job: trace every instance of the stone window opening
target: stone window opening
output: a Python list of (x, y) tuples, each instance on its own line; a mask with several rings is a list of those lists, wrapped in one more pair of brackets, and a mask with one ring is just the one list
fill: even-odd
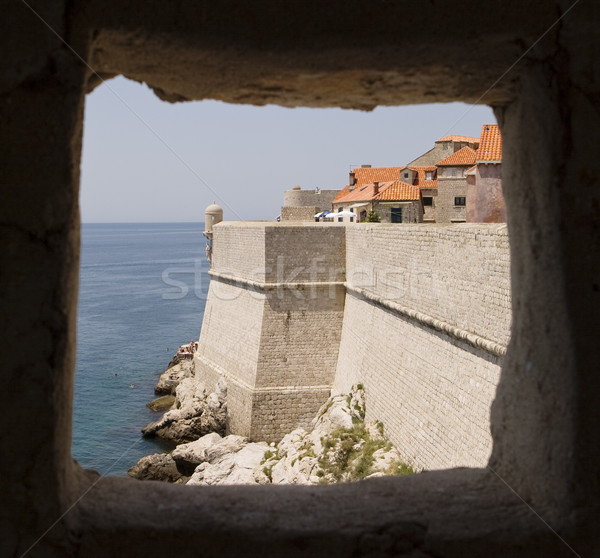
[[(372, 108), (374, 104), (428, 99), (484, 100), (495, 107), (505, 141), (505, 189), (513, 265), (513, 337), (492, 411), (494, 449), (489, 468), (436, 471), (415, 477), (320, 489), (309, 487), (236, 487), (188, 491), (185, 487), (149, 485), (112, 477), (100, 479), (74, 465), (69, 453), (78, 253), (77, 183), (85, 67), (21, 12), (22, 5), (6, 7), (30, 33), (9, 36), (6, 100), (2, 105), (6, 136), (11, 138), (3, 167), (7, 183), (20, 185), (5, 192), (2, 222), (9, 242), (1, 292), (12, 326), (5, 331), (5, 370), (12, 387), (3, 396), (4, 409), (21, 428), (5, 432), (5, 446), (19, 448), (2, 466), (6, 512), (2, 518), (8, 554), (19, 556), (33, 547), (37, 555), (88, 556), (125, 555), (135, 556), (193, 555), (202, 547), (228, 557), (259, 547), (263, 556), (289, 555), (338, 556), (410, 555), (417, 556), (566, 556), (595, 554), (598, 489), (595, 443), (598, 427), (597, 341), (591, 320), (598, 308), (598, 277), (597, 184), (579, 180), (597, 164), (591, 146), (598, 145), (598, 115), (587, 104), (597, 93), (598, 47), (590, 28), (598, 16), (593, 2), (575, 6), (503, 6), (469, 10), (469, 27), (491, 31), (459, 46), (443, 27), (436, 37), (414, 35), (415, 47), (374, 26), (373, 45), (347, 31), (353, 8), (319, 19), (333, 28), (326, 43), (302, 42), (302, 32), (318, 33), (296, 17), (309, 15), (295, 4), (269, 14), (280, 23), (266, 38), (262, 21), (250, 8), (243, 19), (243, 41), (235, 20), (215, 6), (159, 6), (156, 14), (103, 6), (49, 6), (49, 20), (68, 27), (76, 46), (90, 49), (89, 60), (109, 75), (119, 73), (154, 82), (156, 93), (171, 101), (213, 95), (250, 102), (319, 103)], [(421, 8), (403, 4), (401, 15), (392, 6), (372, 11), (377, 23), (422, 21)], [(549, 34), (506, 80), (495, 81), (546, 30)], [(404, 48), (403, 64), (417, 64), (419, 80), (403, 83), (395, 59)], [(200, 60), (209, 66), (195, 82), (194, 72), (177, 65), (187, 49), (186, 65)], [(439, 69), (437, 44), (446, 46), (446, 67), (457, 70), (461, 83)], [(240, 47), (228, 51), (225, 39), (202, 58), (205, 36), (224, 38)], [(569, 209), (561, 201), (579, 195), (594, 202)], [(454, 7), (439, 6), (438, 18), (457, 22)], [(191, 33), (188, 14), (214, 34)], [(307, 88), (302, 76), (314, 71), (317, 79)], [(175, 57), (168, 47), (172, 33), (178, 38)], [(287, 47), (285, 64), (278, 64), (282, 44)], [(35, 358), (27, 349), (32, 335), (36, 342)], [(342, 77), (349, 79), (344, 88), (334, 87)], [(555, 28), (556, 13), (562, 13), (561, 25)], [(289, 36), (303, 44), (295, 49)], [(443, 91), (434, 84), (443, 78)]]

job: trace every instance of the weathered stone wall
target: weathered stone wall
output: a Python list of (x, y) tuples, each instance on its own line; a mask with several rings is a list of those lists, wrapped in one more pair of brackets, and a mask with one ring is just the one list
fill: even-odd
[(437, 223), (449, 223), (453, 221), (466, 221), (466, 206), (454, 206), (455, 196), (466, 196), (467, 190), (466, 178), (455, 178), (457, 179), (440, 178), (438, 173), (438, 191), (436, 219)]
[[(505, 226), (352, 224), (347, 226), (320, 224), (221, 223), (215, 229), (212, 277), (196, 363), (210, 389), (222, 375), (229, 384), (230, 431), (257, 439), (276, 440), (298, 426), (307, 427), (331, 389), (347, 392), (353, 383), (364, 383), (368, 397), (368, 419), (384, 421), (388, 434), (409, 463), (418, 468), (446, 468), (456, 466), (483, 466), (491, 451), (489, 413), (510, 331), (510, 292), (508, 238)], [(228, 251), (237, 252), (240, 238), (246, 238), (249, 259), (235, 269)], [(261, 280), (251, 280), (243, 275), (260, 259), (264, 253), (265, 271), (254, 275)]]
[(402, 223), (418, 223), (423, 221), (423, 206), (421, 201), (401, 202), (396, 203), (384, 202), (377, 202), (377, 201), (372, 204), (375, 211), (379, 214), (382, 223), (391, 223), (391, 209), (394, 207), (402, 208)]
[(316, 206), (281, 206), (281, 221), (315, 221), (314, 215), (315, 215), (323, 211), (320, 207)]
[(427, 189), (421, 188), (422, 198), (428, 197), (432, 197), (432, 205), (430, 206), (423, 205), (423, 222), (436, 222), (437, 217), (438, 192), (437, 188), (433, 188)]
[(298, 207), (303, 206), (317, 206), (320, 211), (331, 210), (331, 205), (334, 198), (339, 193), (339, 189), (317, 189), (303, 190), (292, 189), (284, 191), (284, 206)]
[[(229, 431), (259, 440), (277, 441), (286, 433), (300, 426), (306, 427), (328, 397), (335, 373), (344, 307), (345, 247), (345, 228), (314, 222), (306, 225), (277, 223), (223, 223), (216, 226), (214, 235), (212, 276), (196, 360), (197, 370), (209, 389), (213, 389), (220, 376), (224, 377), (228, 385)], [(238, 262), (241, 238), (248, 257)], [(258, 261), (264, 262), (262, 271), (255, 267)]]
[(354, 383), (364, 383), (367, 396), (367, 419), (383, 421), (387, 434), (406, 460), (417, 468), (437, 469), (458, 466), (482, 466), (487, 462), (492, 446), (489, 415), (500, 373), (504, 349), (509, 339), (511, 314), (508, 239), (505, 226), (396, 226), (363, 224), (347, 228), (347, 294), (341, 342), (334, 390), (344, 392)]
[(509, 340), (511, 322), (508, 235), (506, 225), (409, 225), (401, 227), (387, 224), (357, 224), (346, 228), (347, 242), (346, 275), (348, 284), (370, 290), (378, 295), (431, 316), (505, 346)]

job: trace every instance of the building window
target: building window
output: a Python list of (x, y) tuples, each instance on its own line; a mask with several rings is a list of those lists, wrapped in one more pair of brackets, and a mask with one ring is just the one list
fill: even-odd
[(466, 204), (466, 197), (464, 196), (458, 196), (454, 198), (454, 205), (457, 206), (465, 206)]
[(428, 181), (434, 180), (433, 179), (433, 171), (426, 171), (425, 175), (425, 179)]
[(404, 178), (407, 179), (409, 178), (409, 173), (407, 172), (404, 173)]
[(398, 208), (394, 207), (392, 208), (391, 209), (391, 222), (394, 223), (402, 223), (402, 208)]
[[(338, 217), (338, 222), (343, 222), (343, 218), (342, 217)], [(343, 207), (339, 207), (338, 210), (338, 212), (342, 212), (343, 211)]]
[(429, 207), (433, 206), (433, 198), (431, 197), (423, 197), (423, 205), (425, 206), (429, 206)]

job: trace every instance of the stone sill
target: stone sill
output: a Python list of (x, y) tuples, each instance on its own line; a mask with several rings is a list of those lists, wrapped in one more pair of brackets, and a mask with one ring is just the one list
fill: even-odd
[[(497, 477), (487, 469), (455, 469), (398, 477), (377, 478), (357, 483), (322, 486), (255, 486), (189, 487), (114, 477), (94, 478), (92, 471), (81, 471), (81, 493), (87, 490), (69, 524), (73, 553), (81, 558), (115, 556), (149, 558), (155, 556), (213, 556), (223, 558), (230, 556), (291, 557), (304, 556), (329, 558), (359, 556), (463, 557), (467, 556), (504, 557), (573, 557), (572, 551)], [(90, 490), (86, 485), (95, 480), (97, 484)], [(561, 531), (562, 536), (569, 540), (568, 533)]]

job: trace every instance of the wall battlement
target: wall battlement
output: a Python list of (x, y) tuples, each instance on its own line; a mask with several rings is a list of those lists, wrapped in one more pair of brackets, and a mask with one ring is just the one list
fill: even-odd
[(331, 391), (346, 392), (355, 383), (364, 383), (367, 396), (367, 419), (383, 421), (386, 432), (407, 461), (416, 468), (440, 468), (484, 465), (491, 450), (489, 411), (509, 337), (511, 320), (508, 237), (505, 225), (414, 225), (298, 223), (224, 223), (214, 227), (212, 276), (196, 362), (209, 388), (223, 375), (229, 384), (230, 432), (273, 442), (300, 425), (306, 427)]

